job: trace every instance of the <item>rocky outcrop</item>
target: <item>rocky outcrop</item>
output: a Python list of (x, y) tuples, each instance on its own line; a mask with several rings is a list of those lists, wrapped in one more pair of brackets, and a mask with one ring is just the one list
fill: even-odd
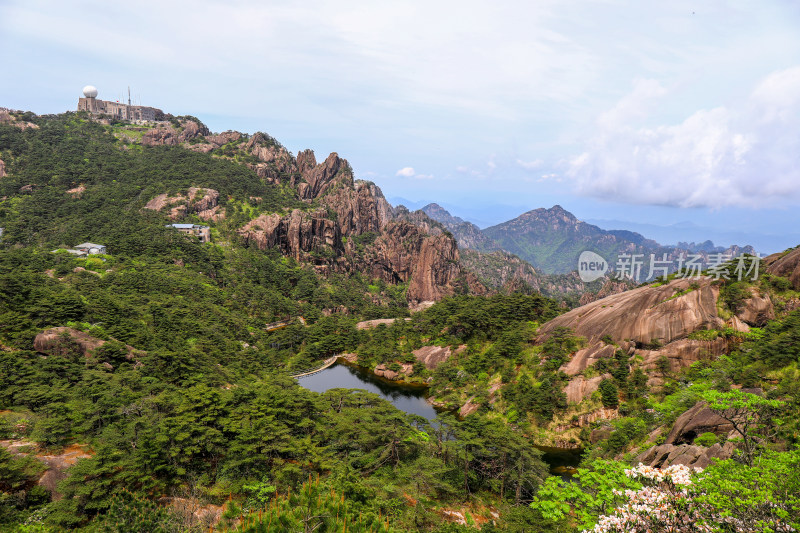
[[(104, 345), (107, 341), (92, 336), (82, 331), (67, 327), (56, 327), (44, 331), (35, 337), (33, 347), (37, 352), (48, 355), (66, 357), (73, 355), (79, 355), (85, 358), (91, 357), (96, 349)], [(136, 349), (129, 345), (125, 345), (128, 352), (126, 358), (130, 361), (142, 356), (146, 353)]]
[[(347, 237), (361, 235), (368, 232), (381, 233), (391, 219), (392, 209), (379, 188), (370, 182), (357, 181), (351, 186), (344, 185), (329, 191), (328, 195), (323, 199), (323, 204), (336, 213), (336, 220), (340, 227), (343, 235)], [(354, 251), (355, 243), (349, 248)]]
[(388, 380), (395, 381), (411, 375), (413, 374), (413, 365), (406, 363), (398, 363), (400, 369), (396, 371), (388, 368), (386, 364), (381, 364), (375, 367), (373, 373), (378, 376)]
[(585, 398), (590, 396), (599, 389), (599, 384), (605, 379), (607, 379), (611, 376), (607, 374), (603, 376), (596, 376), (588, 379), (583, 376), (577, 376), (569, 381), (563, 391), (566, 394), (568, 403), (579, 403)]
[(665, 441), (665, 444), (692, 444), (695, 438), (703, 433), (710, 432), (714, 433), (720, 436), (726, 435), (733, 430), (732, 424), (707, 407), (705, 403), (699, 402), (690, 409), (678, 417)]
[(436, 368), (441, 364), (449, 359), (453, 355), (457, 355), (466, 350), (466, 345), (461, 345), (455, 350), (453, 352), (449, 346), (444, 347), (434, 346), (424, 346), (412, 352), (416, 359), (424, 364), (427, 369), (432, 370)]
[(147, 203), (144, 208), (157, 211), (160, 211), (166, 207), (170, 207), (169, 219), (176, 220), (188, 214), (197, 214), (197, 216), (205, 220), (218, 220), (224, 217), (224, 213), (220, 212), (219, 205), (219, 192), (213, 189), (190, 187), (185, 194), (179, 194), (175, 196), (170, 196), (163, 194), (156, 196)]
[(363, 321), (356, 323), (356, 329), (362, 330), (365, 329), (371, 329), (379, 326), (384, 325), (388, 326), (394, 324), (398, 320), (410, 321), (412, 319), (408, 318), (400, 319), (390, 318), (388, 319), (376, 319)]
[(795, 290), (800, 290), (800, 246), (789, 251), (770, 255), (762, 261), (766, 266), (765, 271), (770, 274), (788, 278)]
[(343, 250), (342, 237), (338, 224), (334, 221), (327, 218), (327, 213), (322, 210), (308, 212), (296, 209), (286, 216), (276, 214), (262, 215), (249, 223), (238, 231), (246, 243), (254, 245), (261, 249), (278, 248), (285, 255), (290, 256), (299, 261), (306, 261), (318, 264), (341, 257)]
[(176, 146), (183, 143), (191, 141), (202, 135), (202, 136), (209, 135), (209, 130), (203, 125), (191, 120), (182, 123), (180, 128), (163, 124), (144, 133), (142, 137), (142, 144), (148, 146), (156, 146), (160, 145), (171, 146)]
[(63, 497), (58, 490), (58, 484), (69, 475), (67, 470), (80, 459), (92, 457), (93, 453), (86, 447), (79, 445), (69, 445), (58, 454), (44, 454), (38, 452), (38, 444), (32, 441), (20, 440), (0, 440), (0, 445), (14, 455), (29, 455), (43, 463), (45, 468), (36, 483), (48, 491), (55, 502)]
[(4, 161), (1, 159), (0, 160), (0, 178), (4, 177), (8, 174), (6, 174), (5, 165)]
[(301, 199), (312, 200), (324, 195), (337, 184), (353, 189), (352, 169), (347, 161), (339, 157), (337, 153), (331, 153), (323, 163), (317, 165), (313, 150), (305, 150), (297, 155), (297, 168), (303, 180), (297, 185), (298, 194)]
[(67, 190), (66, 193), (71, 195), (74, 198), (80, 198), (85, 191), (86, 189), (85, 185), (81, 184), (76, 187)]
[[(660, 286), (649, 285), (607, 297), (572, 310), (542, 325), (538, 342), (542, 342), (559, 327), (569, 328), (577, 335), (586, 339), (586, 345), (576, 352), (560, 369), (570, 376), (577, 376), (600, 359), (611, 358), (618, 349), (631, 356), (637, 354), (643, 358), (642, 367), (647, 370), (658, 368), (658, 361), (666, 356), (672, 370), (678, 370), (702, 359), (715, 358), (731, 350), (730, 341), (720, 338), (712, 341), (691, 339), (690, 334), (702, 330), (730, 327), (745, 332), (750, 328), (741, 320), (735, 317), (726, 321), (718, 315), (719, 285), (713, 279), (704, 277), (699, 279), (677, 279)], [(771, 301), (753, 293), (753, 297), (745, 301), (739, 315), (757, 320), (771, 313)], [(595, 388), (595, 384), (581, 377), (574, 380), (564, 388), (572, 402), (580, 396), (587, 397)], [(651, 385), (658, 384), (658, 379), (651, 373)]]
[(671, 465), (683, 465), (700, 468), (707, 468), (714, 459), (726, 459), (732, 456), (736, 448), (734, 442), (727, 442), (723, 445), (717, 443), (707, 448), (689, 444), (682, 444), (678, 445), (664, 444), (652, 447), (642, 452), (634, 459), (634, 463), (640, 463), (657, 468), (664, 468)]
[(763, 294), (755, 287), (749, 287), (751, 296), (743, 301), (737, 313), (737, 317), (748, 325), (756, 327), (764, 326), (767, 322), (776, 318), (773, 304), (769, 295), (765, 293)]
[[(688, 367), (697, 361), (715, 359), (729, 352), (731, 348), (729, 341), (721, 337), (713, 340), (680, 339), (655, 350), (642, 349), (636, 350), (636, 354), (643, 358), (642, 369), (650, 373), (655, 372), (659, 367), (659, 362), (662, 357), (666, 358), (669, 363), (669, 371), (675, 372)], [(748, 326), (739, 326), (743, 329)]]
[(437, 301), (446, 295), (451, 294), (457, 279), (461, 273), (458, 264), (458, 250), (455, 241), (447, 235), (429, 236), (413, 225), (406, 222), (391, 222), (365, 253), (365, 259), (369, 275), (393, 284), (404, 282), (409, 282), (407, 297), (412, 304), (424, 301)]
[(225, 508), (214, 504), (203, 503), (196, 498), (170, 497), (165, 496), (158, 499), (158, 503), (163, 506), (169, 507), (171, 511), (181, 517), (182, 523), (186, 530), (199, 529), (204, 530), (213, 529), (220, 521)]

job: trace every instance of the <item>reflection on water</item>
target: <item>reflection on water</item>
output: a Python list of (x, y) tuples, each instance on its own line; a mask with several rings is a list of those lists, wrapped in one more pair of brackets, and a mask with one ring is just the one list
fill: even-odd
[(316, 392), (321, 393), (333, 388), (352, 388), (363, 389), (376, 394), (390, 402), (399, 410), (433, 420), (437, 414), (433, 407), (425, 401), (426, 388), (389, 383), (379, 379), (369, 372), (341, 364), (336, 364), (318, 373), (297, 379), (298, 383), (305, 388)]
[[(297, 379), (300, 385), (310, 390), (321, 393), (334, 388), (347, 388), (362, 389), (377, 394), (391, 403), (398, 409), (407, 413), (421, 416), (432, 422), (437, 414), (433, 407), (425, 400), (427, 388), (404, 385), (381, 380), (366, 370), (337, 363), (323, 371)], [(566, 479), (573, 474), (580, 461), (581, 449), (564, 449), (539, 446), (534, 446), (543, 452), (542, 460), (550, 466), (551, 473)]]

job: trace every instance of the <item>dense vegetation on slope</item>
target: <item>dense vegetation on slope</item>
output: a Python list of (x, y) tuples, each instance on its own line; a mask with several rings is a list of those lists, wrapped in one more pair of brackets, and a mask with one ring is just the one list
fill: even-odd
[[(284, 183), (268, 183), (234, 160), (175, 147), (147, 147), (120, 141), (110, 132), (127, 129), (66, 116), (26, 118), (39, 128), (0, 125), (0, 154), (10, 174), (0, 179), (0, 227), (6, 228), (0, 246), (0, 437), (53, 454), (78, 447), (86, 453), (57, 487), (63, 498), (55, 502), (37, 482), (43, 466), (32, 455), (15, 455), (0, 447), (0, 529), (15, 531), (58, 531), (69, 528), (91, 531), (183, 531), (205, 528), (163, 504), (178, 501), (226, 505), (219, 529), (255, 531), (341, 531), (471, 531), (480, 522), (484, 531), (571, 531), (590, 524), (617, 502), (610, 489), (622, 487), (619, 464), (604, 466), (603, 458), (627, 459), (649, 445), (651, 431), (668, 431), (672, 422), (698, 400), (729, 402), (740, 386), (762, 388), (764, 402), (777, 413), (746, 436), (767, 463), (747, 458), (707, 469), (714, 480), (723, 475), (733, 484), (718, 487), (721, 505), (740, 495), (747, 504), (728, 511), (759, 510), (764, 498), (784, 498), (779, 510), (796, 510), (796, 483), (777, 488), (780, 476), (764, 476), (768, 486), (755, 487), (747, 480), (770, 466), (791, 476), (798, 436), (800, 311), (786, 312), (762, 331), (756, 330), (727, 357), (704, 360), (679, 373), (663, 369), (663, 388), (651, 389), (636, 359), (619, 352), (590, 371), (613, 376), (589, 401), (619, 410), (607, 436), (591, 444), (588, 425), (577, 443), (588, 451), (581, 485), (565, 496), (531, 443), (547, 441), (569, 408), (563, 390), (569, 379), (560, 368), (584, 342), (567, 329), (540, 340), (537, 327), (561, 312), (555, 301), (535, 294), (450, 297), (410, 317), (401, 285), (390, 285), (360, 274), (320, 276), (310, 265), (241, 244), (234, 230), (260, 213), (312, 207)], [(286, 375), (341, 352), (356, 352), (362, 365), (413, 363), (415, 379), (427, 381), (441, 406), (473, 405), (475, 412), (461, 420), (447, 414), (435, 425), (400, 412), (378, 397), (361, 391), (333, 390), (321, 395), (303, 389)], [(203, 243), (168, 228), (165, 214), (141, 209), (154, 195), (182, 191), (192, 186), (218, 189), (227, 218), (213, 223), (214, 243)], [(463, 347), (433, 371), (415, 362), (413, 350), (432, 345)], [(784, 277), (764, 277), (759, 284), (774, 297), (780, 312), (800, 297)], [(105, 243), (109, 254), (80, 258), (52, 249), (85, 241)], [(750, 289), (747, 284), (724, 284), (722, 301), (731, 315)], [(356, 329), (358, 320), (390, 317), (412, 318), (372, 329)], [(59, 326), (42, 350), (33, 349), (38, 333)], [(447, 523), (448, 512), (459, 510), (466, 519), (465, 527)], [(267, 332), (266, 323), (288, 318), (294, 321), (283, 329)], [(77, 341), (84, 336), (107, 342), (89, 351)], [(257, 207), (247, 204), (250, 195), (264, 199)]]

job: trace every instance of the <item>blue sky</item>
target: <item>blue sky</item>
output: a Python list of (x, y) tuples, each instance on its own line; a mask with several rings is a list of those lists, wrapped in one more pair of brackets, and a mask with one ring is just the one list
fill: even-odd
[(435, 201), (482, 226), (504, 221), (530, 209), (559, 204), (582, 218), (612, 227), (683, 224), (665, 239), (741, 239), (769, 252), (800, 243), (800, 4), (795, 0), (659, 2), (540, 0), (533, 2), (423, 2), (153, 1), (124, 2), (0, 0), (0, 106), (50, 113), (74, 109), (84, 84), (97, 85), (101, 98), (118, 100), (130, 84), (134, 98), (172, 113), (197, 115), (214, 130), (267, 131), (294, 152), (311, 147), (320, 159), (333, 150), (349, 160), (359, 178), (374, 180), (389, 197), (424, 203)]

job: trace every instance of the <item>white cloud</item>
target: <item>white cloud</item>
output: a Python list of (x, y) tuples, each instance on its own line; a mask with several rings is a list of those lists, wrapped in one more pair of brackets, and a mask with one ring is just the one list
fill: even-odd
[(768, 75), (744, 100), (731, 105), (699, 110), (677, 124), (654, 126), (642, 125), (663, 102), (669, 91), (657, 83), (646, 80), (637, 81), (632, 92), (612, 109), (598, 117), (596, 134), (584, 151), (569, 161), (567, 175), (575, 180), (578, 191), (582, 194), (620, 201), (646, 204), (718, 208), (726, 206), (758, 207), (779, 204), (800, 198), (800, 86), (800, 65)]
[(526, 170), (533, 170), (537, 169), (542, 166), (543, 162), (541, 159), (536, 159), (532, 161), (525, 161), (520, 159), (516, 159), (516, 164)]
[(409, 177), (413, 177), (415, 174), (415, 170), (411, 167), (404, 167), (396, 172), (395, 176)]
[(413, 167), (404, 167), (396, 172), (396, 176), (416, 179), (421, 180), (427, 180), (435, 178), (432, 174), (420, 174), (415, 171)]

